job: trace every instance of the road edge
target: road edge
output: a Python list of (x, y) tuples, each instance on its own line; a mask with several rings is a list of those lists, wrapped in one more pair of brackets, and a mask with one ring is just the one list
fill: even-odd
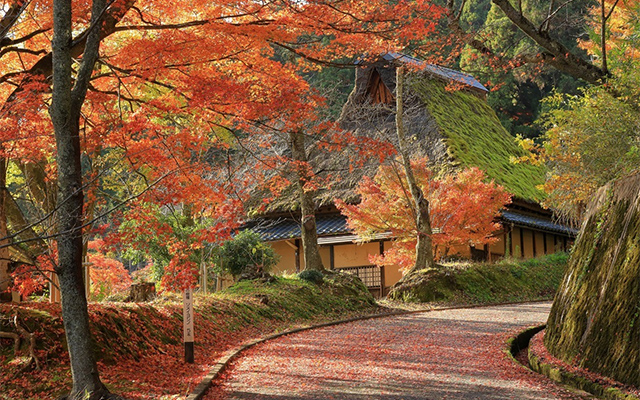
[[(528, 351), (529, 368), (533, 371), (545, 376), (555, 382), (580, 390), (587, 392), (601, 399), (608, 400), (640, 400), (637, 396), (624, 392), (617, 388), (601, 384), (581, 375), (570, 372), (560, 366), (547, 362), (542, 361), (538, 354), (527, 343)], [(528, 336), (528, 343), (536, 335), (541, 333), (544, 329), (544, 326), (526, 330), (513, 339), (523, 336)]]

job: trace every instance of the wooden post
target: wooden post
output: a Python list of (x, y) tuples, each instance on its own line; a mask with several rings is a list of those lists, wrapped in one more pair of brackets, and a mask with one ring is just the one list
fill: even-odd
[(59, 282), (57, 274), (52, 271), (48, 273), (50, 278), (49, 285), (49, 298), (51, 303), (60, 303), (61, 298), (60, 293), (59, 286)]
[[(384, 297), (385, 283), (385, 267), (383, 264), (380, 268), (380, 298)], [(379, 254), (382, 255), (384, 254), (384, 241), (381, 240), (379, 243)]]
[(191, 288), (184, 290), (183, 295), (183, 338), (185, 350), (185, 363), (194, 363), (194, 336), (193, 313), (193, 293)]
[(334, 246), (332, 243), (329, 247), (330, 253), (330, 269), (333, 270), (335, 269), (335, 251)]
[(534, 259), (537, 255), (536, 238), (536, 231), (534, 230), (532, 230), (533, 248), (533, 253)]
[(301, 262), (300, 257), (300, 241), (301, 240), (297, 239), (295, 241), (296, 250), (295, 248), (295, 263), (296, 273), (299, 273), (300, 271), (300, 266)]
[(89, 262), (87, 258), (86, 257), (83, 263), (84, 268), (83, 269), (84, 277), (83, 275), (84, 280), (85, 290), (85, 295), (89, 300), (90, 296), (90, 289), (91, 285), (90, 272), (90, 268), (93, 263)]
[(506, 227), (503, 234), (503, 257), (508, 257), (509, 253), (509, 251), (508, 246), (509, 242), (507, 234)]

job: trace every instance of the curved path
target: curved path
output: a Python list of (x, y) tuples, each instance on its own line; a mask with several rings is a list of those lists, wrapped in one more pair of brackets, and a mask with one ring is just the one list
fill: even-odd
[(569, 392), (512, 361), (504, 351), (507, 339), (524, 328), (545, 322), (551, 303), (531, 303), (515, 305), (436, 311), (362, 321), (312, 330), (279, 338), (257, 346), (243, 353), (214, 384), (204, 399), (253, 399), (276, 400), (309, 399), (394, 399), (581, 399), (585, 397)]

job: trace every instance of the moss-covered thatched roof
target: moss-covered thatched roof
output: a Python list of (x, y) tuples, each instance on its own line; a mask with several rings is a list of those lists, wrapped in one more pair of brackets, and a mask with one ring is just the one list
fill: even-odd
[[(502, 126), (497, 116), (484, 99), (484, 91), (476, 87), (448, 88), (448, 82), (442, 74), (434, 73), (432, 69), (412, 72), (407, 78), (404, 120), (412, 143), (410, 156), (415, 158), (427, 156), (432, 163), (447, 168), (476, 166), (485, 171), (488, 177), (503, 186), (516, 197), (531, 202), (539, 202), (544, 196), (535, 186), (543, 183), (545, 171), (542, 167), (512, 163), (511, 159), (525, 153)], [(391, 93), (395, 93), (395, 67), (402, 59), (391, 61), (384, 59), (365, 68), (357, 68), (355, 86), (344, 107), (339, 121), (341, 128), (358, 136), (390, 143), (397, 147), (397, 136), (395, 130), (395, 104), (372, 104), (370, 85), (372, 81), (383, 83)], [(364, 176), (374, 176), (381, 162), (374, 156), (355, 165), (353, 161), (359, 158), (356, 149), (349, 147), (339, 151), (327, 152), (316, 147), (312, 144), (309, 148), (309, 158), (314, 170), (320, 174), (332, 173), (332, 186), (318, 190), (316, 200), (318, 206), (330, 205), (336, 197), (349, 202), (357, 201), (355, 189)], [(292, 186), (267, 207), (267, 212), (295, 210), (299, 201)], [(414, 66), (417, 60), (411, 59)]]
[(468, 167), (475, 166), (486, 172), (487, 176), (493, 179), (518, 198), (537, 202), (542, 200), (543, 193), (535, 187), (544, 182), (544, 168), (524, 163), (513, 164), (511, 158), (521, 156), (525, 153), (503, 127), (495, 113), (484, 100), (464, 90), (447, 90), (446, 82), (426, 76), (412, 81), (411, 88), (420, 97), (431, 116), (435, 119), (447, 148), (447, 153), (453, 163)]

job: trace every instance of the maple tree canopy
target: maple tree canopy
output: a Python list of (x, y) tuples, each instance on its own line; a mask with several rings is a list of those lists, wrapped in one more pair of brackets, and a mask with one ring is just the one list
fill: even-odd
[[(323, 103), (322, 97), (311, 91), (301, 72), (318, 69), (320, 64), (365, 54), (378, 55), (431, 35), (444, 10), (427, 0), (391, 2), (383, 1), (276, 1), (272, 2), (116, 0), (108, 4), (100, 25), (100, 54), (83, 104), (80, 124), (85, 188), (85, 221), (87, 228), (128, 201), (126, 217), (145, 219), (149, 205), (188, 205), (193, 218), (210, 218), (214, 223), (185, 240), (173, 238), (167, 246), (175, 257), (169, 268), (185, 286), (194, 282), (193, 262), (188, 255), (200, 242), (215, 241), (228, 236), (241, 206), (237, 196), (252, 178), (229, 177), (229, 172), (220, 167), (226, 151), (240, 138), (238, 133), (268, 130), (286, 132), (308, 125), (316, 119), (315, 112)], [(55, 211), (55, 144), (52, 125), (47, 111), (50, 103), (52, 0), (22, 0), (9, 3), (0, 21), (0, 102), (0, 156), (39, 173), (29, 186), (30, 196), (42, 195), (33, 202), (44, 216)], [(91, 1), (74, 1), (72, 56), (80, 61), (90, 27)], [(36, 226), (33, 233), (50, 237), (45, 217)], [(166, 228), (153, 223), (145, 228), (154, 234)], [(260, 171), (253, 171), (258, 181)]]
[[(412, 167), (416, 180), (429, 202), (430, 215), (433, 232), (432, 238), (436, 253), (440, 256), (446, 256), (454, 246), (480, 245), (489, 244), (498, 240), (491, 235), (501, 228), (495, 220), (501, 208), (511, 201), (511, 196), (500, 186), (492, 182), (485, 182), (485, 175), (480, 169), (473, 167), (437, 178), (429, 166), (426, 158), (411, 161)], [(361, 197), (360, 204), (348, 204), (337, 199), (336, 204), (343, 214), (347, 216), (349, 227), (361, 237), (365, 239), (375, 234), (390, 232), (394, 238), (392, 246), (385, 254), (372, 256), (371, 261), (379, 265), (398, 265), (406, 269), (412, 266), (415, 258), (415, 248), (417, 233), (413, 200), (409, 196), (404, 172), (395, 165), (381, 165), (374, 179), (365, 177), (356, 190)]]

